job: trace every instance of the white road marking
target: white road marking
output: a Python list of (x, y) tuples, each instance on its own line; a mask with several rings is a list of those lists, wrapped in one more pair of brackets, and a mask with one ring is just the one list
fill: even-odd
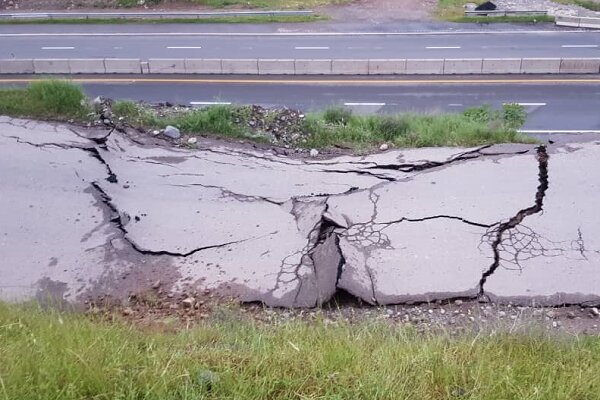
[(563, 45), (560, 47), (565, 48), (596, 48), (600, 46), (596, 45)]
[(426, 49), (461, 49), (461, 46), (427, 46)]
[(463, 106), (463, 104), (457, 103), (452, 103), (448, 104), (448, 106), (455, 107), (459, 107)]
[(167, 46), (167, 49), (202, 49), (202, 47), (200, 46)]
[[(97, 33), (86, 33), (82, 32), (64, 33), (49, 32), (47, 33), (0, 33), (0, 37), (12, 37), (63, 36), (67, 37), (74, 36), (162, 36), (243, 36), (251, 37), (258, 36), (289, 36), (300, 37), (304, 36), (308, 37), (329, 36), (446, 36), (469, 35), (496, 35), (517, 34), (521, 35), (544, 34), (556, 35), (557, 31), (546, 31), (542, 30), (540, 31), (434, 31), (412, 32), (322, 32), (316, 33), (294, 32), (267, 32), (259, 33), (237, 32), (218, 33), (214, 32), (168, 32), (164, 33), (150, 32), (135, 32), (131, 33), (123, 32)], [(561, 34), (575, 33), (580, 34), (597, 34), (594, 31), (584, 32), (577, 30), (569, 30), (567, 31), (560, 31)]]
[(328, 50), (331, 48), (329, 47), (324, 46), (322, 47), (317, 46), (315, 47), (305, 47), (299, 46), (294, 48), (297, 50)]
[(504, 105), (515, 104), (517, 104), (523, 106), (545, 106), (548, 104), (546, 103), (528, 103), (510, 102), (506, 102), (502, 104)]
[(193, 101), (189, 103), (192, 105), (230, 105), (233, 103), (229, 102), (210, 101)]
[(347, 102), (343, 104), (346, 106), (385, 106), (386, 104), (387, 103), (368, 102)]
[(552, 130), (549, 129), (545, 130), (519, 130), (519, 132), (528, 134), (547, 133), (555, 133), (559, 134), (563, 133), (567, 134), (584, 133), (589, 133), (600, 134), (600, 130)]
[(75, 49), (75, 47), (71, 47), (66, 46), (62, 47), (43, 47), (40, 49), (45, 50), (71, 50)]

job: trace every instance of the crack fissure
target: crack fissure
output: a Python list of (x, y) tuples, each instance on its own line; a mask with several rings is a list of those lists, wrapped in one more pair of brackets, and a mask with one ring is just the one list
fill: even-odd
[(535, 195), (535, 201), (532, 206), (522, 209), (516, 214), (508, 220), (497, 225), (491, 233), (493, 240), (490, 245), (493, 253), (493, 262), (483, 274), (479, 283), (479, 298), (485, 298), (485, 284), (487, 280), (500, 266), (502, 259), (500, 252), (505, 233), (519, 226), (526, 217), (539, 213), (543, 210), (543, 204), (549, 184), (548, 175), (548, 164), (549, 156), (547, 152), (546, 147), (542, 145), (537, 148), (538, 174), (538, 186)]

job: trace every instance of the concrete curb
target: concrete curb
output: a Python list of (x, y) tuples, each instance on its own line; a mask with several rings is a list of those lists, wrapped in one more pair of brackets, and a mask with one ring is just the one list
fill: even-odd
[(525, 74), (600, 74), (600, 58), (501, 58), (443, 59), (165, 59), (127, 59), (99, 58), (97, 59), (0, 59), (0, 74), (203, 74), (254, 75), (449, 75), (458, 74), (462, 75)]
[(600, 29), (600, 18), (584, 17), (567, 17), (557, 16), (555, 19), (555, 24), (559, 26), (575, 27), (580, 28)]

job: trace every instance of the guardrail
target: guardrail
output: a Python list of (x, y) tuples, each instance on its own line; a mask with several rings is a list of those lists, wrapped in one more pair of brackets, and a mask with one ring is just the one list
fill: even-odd
[(557, 16), (555, 19), (555, 24), (559, 26), (576, 27), (581, 28), (585, 28), (600, 29), (600, 18), (582, 17), (575, 17)]
[(97, 59), (10, 59), (0, 60), (0, 74), (191, 74), (244, 75), (408, 75), (523, 74), (600, 74), (600, 58), (507, 58), (421, 59), (241, 59), (127, 59), (99, 58)]
[(233, 17), (246, 16), (309, 16), (315, 13), (309, 10), (295, 11), (287, 11), (271, 10), (269, 11), (244, 11), (222, 12), (85, 12), (62, 12), (40, 13), (0, 13), (0, 19), (93, 19), (106, 18), (125, 19), (152, 19), (197, 18)]
[(547, 15), (548, 13), (547, 11), (523, 10), (483, 10), (479, 11), (473, 10), (468, 10), (463, 13), (467, 16), (506, 16), (517, 15), (515, 16), (522, 15)]

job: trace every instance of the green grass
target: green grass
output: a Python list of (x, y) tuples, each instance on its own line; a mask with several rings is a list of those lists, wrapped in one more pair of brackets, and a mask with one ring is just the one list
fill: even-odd
[(573, 4), (585, 8), (589, 10), (600, 12), (600, 1), (584, 0), (553, 0), (559, 3), (566, 4)]
[(464, 6), (467, 2), (471, 2), (477, 4), (481, 4), (486, 0), (475, 0), (471, 1), (461, 0), (438, 0), (436, 14), (441, 19), (448, 20), (452, 20), (460, 17), (464, 15)]
[[(505, 105), (503, 110), (494, 110), (486, 106), (469, 109), (459, 114), (354, 115), (350, 109), (335, 107), (320, 113), (309, 113), (305, 120), (287, 128), (292, 132), (302, 133), (303, 141), (297, 142), (298, 146), (323, 148), (337, 146), (343, 146), (360, 150), (372, 148), (384, 142), (399, 147), (470, 146), (498, 143), (535, 143), (533, 139), (518, 133), (518, 129), (524, 124), (526, 116), (523, 107), (516, 105)], [(127, 101), (115, 101), (112, 110), (115, 117), (133, 126), (150, 130), (161, 129), (170, 124), (178, 128), (186, 135), (213, 135), (266, 141), (266, 136), (249, 128), (250, 107), (222, 105), (190, 110), (169, 111), (166, 115), (160, 115), (151, 107)], [(21, 117), (28, 117), (59, 120), (74, 120), (88, 122), (94, 118), (94, 112), (80, 87), (66, 81), (35, 81), (24, 89), (0, 89), (0, 114)]]
[(172, 333), (159, 333), (159, 329), (141, 329), (116, 321), (39, 309), (34, 307), (0, 305), (0, 399), (48, 400), (113, 399), (177, 400), (198, 399), (395, 399), (571, 400), (598, 399), (600, 391), (600, 337), (553, 337), (542, 333), (481, 333), (453, 337), (443, 334), (418, 334), (415, 330), (372, 319), (350, 324), (344, 322), (326, 323), (319, 318), (311, 322), (287, 322), (270, 325), (260, 325), (247, 319), (235, 309), (219, 309), (202, 325)]
[(0, 25), (42, 24), (153, 24), (174, 23), (183, 24), (240, 23), (254, 24), (269, 23), (300, 23), (322, 21), (328, 18), (321, 15), (311, 15), (309, 16), (247, 16), (231, 17), (197, 18), (165, 18), (161, 19), (151, 18), (130, 18), (126, 19), (116, 18), (63, 19), (32, 19), (0, 20)]
[(466, 16), (461, 16), (453, 17), (449, 17), (446, 19), (452, 22), (467, 23), (551, 23), (555, 22), (555, 17), (549, 15), (525, 16), (527, 15), (519, 16), (493, 16), (489, 17), (483, 16)]
[(62, 120), (74, 119), (83, 120), (88, 119), (88, 114), (92, 111), (90, 107), (87, 103), (85, 95), (79, 86), (66, 81), (50, 80), (33, 82), (25, 89), (0, 89), (0, 114), (21, 117), (48, 118)]
[[(353, 0), (184, 0), (184, 2), (216, 8), (226, 8), (230, 7), (274, 9), (306, 9), (333, 4), (343, 4), (348, 3)], [(138, 5), (136, 0), (117, 0), (117, 5), (121, 7), (134, 7)], [(165, 2), (160, 0), (145, 0), (150, 5), (156, 5)]]

